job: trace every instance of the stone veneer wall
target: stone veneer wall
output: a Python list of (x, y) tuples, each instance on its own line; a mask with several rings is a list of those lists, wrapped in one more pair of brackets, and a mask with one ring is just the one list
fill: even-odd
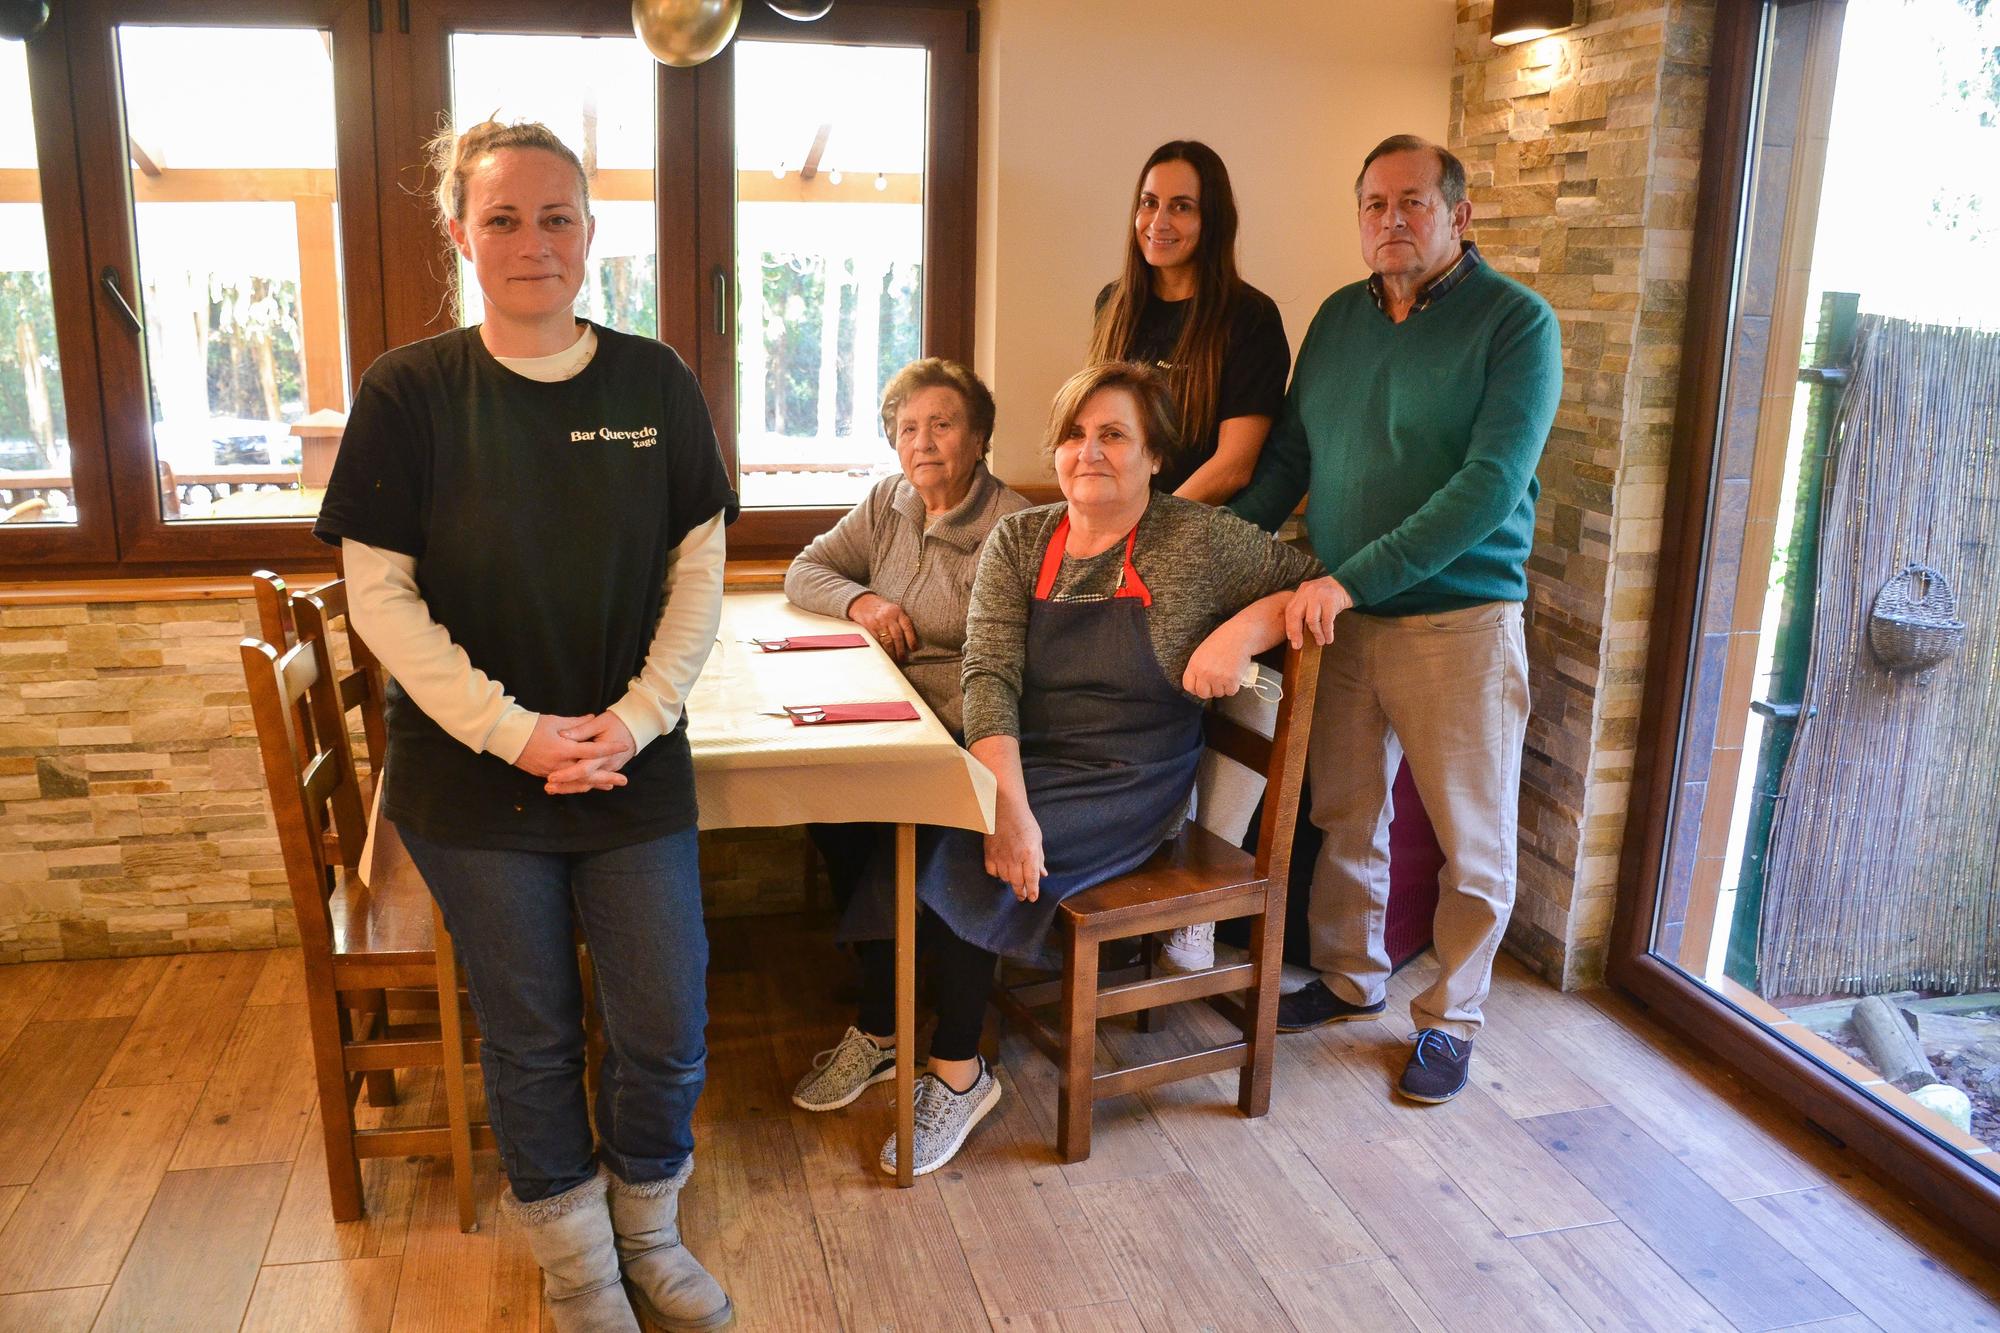
[(1520, 883), (1509, 943), (1553, 981), (1574, 986), (1602, 976), (1630, 783), (1676, 392), (1714, 11), (1713, 0), (1588, 0), (1586, 25), (1541, 41), (1504, 49), (1489, 42), (1491, 2), (1476, 0), (1459, 8), (1449, 145), (1466, 161), (1475, 209), (1473, 233), (1488, 261), (1539, 290), (1560, 315), (1564, 346), (1565, 392), (1542, 466), (1528, 621), (1532, 707), (1522, 785)]
[[(236, 644), (256, 629), (255, 606), (247, 597), (0, 607), (0, 963), (258, 947), (296, 942), (296, 924), (265, 790)], [(704, 898), (712, 915), (735, 915), (796, 910), (805, 903), (802, 839), (796, 830), (735, 830), (703, 835)]]

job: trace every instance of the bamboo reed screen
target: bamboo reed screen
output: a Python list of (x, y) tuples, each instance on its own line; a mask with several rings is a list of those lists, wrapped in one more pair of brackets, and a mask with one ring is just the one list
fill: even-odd
[[(1768, 859), (1759, 960), (1759, 989), (1768, 996), (1931, 989), (1965, 993), (2000, 986), (2000, 601), (2000, 333), (1919, 325), (1868, 315), (1861, 324), (1854, 377), (1843, 399), (1825, 495), (1816, 618), (1799, 732), (1787, 764)], [(1961, 649), (1924, 683), (1885, 672), (1869, 651), (1866, 628), (1877, 590), (1912, 559), (1936, 567), (1952, 582), (1967, 629)]]

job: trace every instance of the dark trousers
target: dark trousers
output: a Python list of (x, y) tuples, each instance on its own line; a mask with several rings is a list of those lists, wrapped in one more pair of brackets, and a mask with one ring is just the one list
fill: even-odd
[[(928, 960), (937, 1019), (930, 1055), (939, 1060), (966, 1060), (977, 1056), (998, 955), (962, 940), (927, 910), (919, 924), (920, 956)], [(865, 1034), (881, 1037), (895, 1033), (894, 981), (894, 943), (889, 940), (862, 940), (854, 944), (862, 968), (862, 993), (856, 1024)]]
[(845, 911), (855, 892), (863, 872), (878, 846), (886, 844), (892, 848), (895, 825), (882, 823), (814, 823), (806, 825), (806, 831), (818, 851), (825, 866), (836, 915)]

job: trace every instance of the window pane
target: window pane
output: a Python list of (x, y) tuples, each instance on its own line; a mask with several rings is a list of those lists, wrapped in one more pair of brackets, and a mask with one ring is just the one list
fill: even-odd
[[(162, 515), (171, 520), (308, 516), (317, 511), (347, 402), (344, 318), (339, 260), (333, 77), (329, 35), (317, 30), (125, 26), (118, 28), (120, 68), (130, 138), (141, 302)], [(283, 91), (245, 104), (245, 86), (233, 80), (189, 78), (198, 69), (258, 70), (257, 86)]]
[(0, 41), (0, 123), (14, 128), (0, 138), (0, 522), (74, 524), (76, 516), (44, 223), (42, 212), (24, 44)]
[(927, 54), (917, 49), (738, 40), (736, 47), (738, 436), (742, 503), (752, 506), (849, 505), (898, 464), (878, 422), (881, 386), (903, 365), (922, 354), (922, 273)]
[(1993, 518), (2000, 509), (2000, 354), (1992, 248), (2000, 236), (2000, 9), (1942, 0), (1853, 0), (1845, 6), (1777, 6), (1772, 12), (1756, 161), (1716, 481), (1672, 835), (1653, 949), (1990, 1172), (2000, 1137), (2000, 847), (1992, 812), (2000, 796), (2000, 633), (1980, 606), (2000, 577)]
[[(580, 155), (590, 176), (591, 208), (597, 227), (576, 309), (588, 319), (623, 331), (658, 336), (654, 185), (655, 139), (654, 62), (635, 38), (501, 35), (458, 33), (451, 38), (453, 124), (460, 131), (485, 119), (541, 121)], [(460, 260), (461, 324), (475, 324), (482, 318), (480, 296), (469, 265)]]

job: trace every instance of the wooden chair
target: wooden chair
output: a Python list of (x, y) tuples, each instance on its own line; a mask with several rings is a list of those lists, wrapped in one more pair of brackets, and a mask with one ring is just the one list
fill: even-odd
[[(386, 747), (385, 698), (387, 676), (347, 618), (344, 581), (334, 580), (304, 594), (293, 593), (283, 576), (261, 569), (250, 576), (262, 636), (281, 652), (305, 637), (323, 639), (332, 646), (332, 622), (340, 620), (346, 633), (353, 670), (337, 679), (342, 714), (359, 711), (369, 762), (369, 778), (360, 786), (363, 809), (368, 809), (380, 780)], [(381, 991), (354, 995), (355, 1016), (365, 1035), (387, 1021), (387, 998)], [(393, 1071), (376, 1071), (365, 1076), (369, 1104), (380, 1107), (395, 1104), (397, 1094)], [(303, 741), (310, 749), (317, 735), (309, 700), (301, 697), (295, 709)], [(339, 830), (330, 828), (323, 835), (328, 866), (351, 863), (341, 850)]]
[[(1204, 718), (1207, 747), (1264, 776), (1266, 784), (1256, 853), (1247, 853), (1193, 821), (1138, 870), (1074, 895), (1059, 904), (1055, 920), (1066, 958), (1061, 979), (995, 990), (997, 1011), (1017, 1023), (1060, 1070), (1057, 1139), (1065, 1163), (1089, 1157), (1094, 1100), (1231, 1068), (1240, 1068), (1237, 1103), (1245, 1116), (1262, 1116), (1269, 1106), (1291, 844), (1317, 685), (1320, 649), (1309, 641), (1306, 648), (1283, 653), (1283, 693), (1270, 739), (1212, 708)], [(1238, 1023), (1242, 1037), (1228, 1043), (1137, 1066), (1096, 1071), (1098, 1020), (1155, 1008), (1205, 998)], [(1252, 918), (1248, 959), (1188, 974), (1140, 977), (1100, 987), (1100, 944), (1241, 916)], [(1050, 1027), (1034, 1011), (1060, 1000), (1061, 1028)], [(1222, 999), (1231, 994), (1247, 995), (1247, 1004)]]
[[(262, 637), (282, 652), (300, 638), (299, 617), (312, 616), (330, 644), (333, 621), (342, 621), (352, 668), (338, 683), (343, 712), (359, 711), (369, 768), (364, 803), (380, 779), (386, 754), (386, 673), (348, 619), (344, 579), (336, 579), (304, 593), (293, 593), (283, 576), (261, 569), (251, 575)], [(306, 739), (312, 739), (311, 709), (302, 707), (299, 715)]]
[[(489, 1125), (470, 1121), (465, 1079), (476, 1060), (477, 1042), (463, 1028), (456, 955), (430, 895), (405, 854), (375, 858), (390, 869), (367, 884), (358, 872), (366, 825), (328, 642), (315, 624), (288, 650), (248, 636), (241, 643), (241, 655), (301, 941), (333, 1216), (340, 1221), (356, 1220), (364, 1211), (359, 1165), (361, 1158), (448, 1154), (452, 1160), (462, 1230), (474, 1228), (471, 1150), (495, 1144)], [(446, 1091), (447, 1123), (396, 1129), (357, 1129), (353, 1110), (365, 1076), (411, 1067), (440, 1067)], [(349, 1015), (363, 995), (428, 991), (437, 998), (437, 1022), (390, 1025), (386, 1020), (357, 1035)], [(314, 739), (308, 741), (298, 720), (302, 702), (311, 716)], [(328, 827), (337, 834), (338, 859), (328, 860)]]

